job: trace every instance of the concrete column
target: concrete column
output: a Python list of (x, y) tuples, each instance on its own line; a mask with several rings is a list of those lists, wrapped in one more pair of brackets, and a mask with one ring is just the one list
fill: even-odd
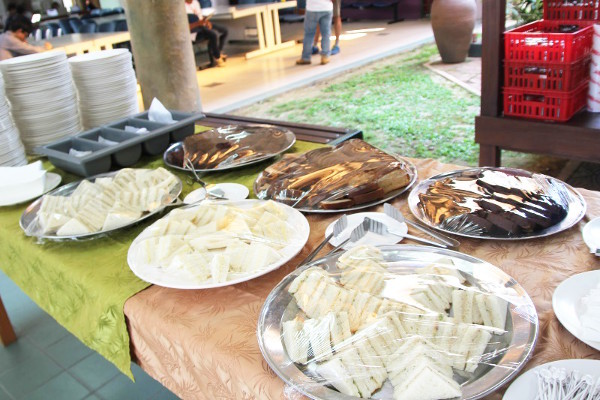
[(154, 97), (158, 98), (167, 108), (185, 111), (201, 111), (201, 104), (199, 91), (196, 75), (195, 59), (190, 37), (189, 26), (183, 0), (125, 0), (124, 3), (138, 80), (141, 86), (144, 105), (146, 109), (150, 106), (151, 102)]

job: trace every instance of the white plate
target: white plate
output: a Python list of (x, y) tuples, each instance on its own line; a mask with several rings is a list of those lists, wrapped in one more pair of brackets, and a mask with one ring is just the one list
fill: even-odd
[(10, 206), (19, 204), (27, 202), (36, 198), (52, 190), (57, 187), (60, 183), (62, 178), (59, 174), (47, 172), (46, 175), (45, 182), (44, 191), (38, 195), (31, 197), (21, 198), (15, 199), (13, 196), (9, 199), (5, 199), (0, 196), (0, 206)]
[(562, 282), (555, 290), (553, 295), (552, 302), (553, 309), (558, 319), (567, 330), (581, 341), (600, 351), (600, 341), (583, 340), (581, 337), (581, 324), (578, 315), (582, 313), (580, 302), (581, 298), (587, 295), (591, 289), (597, 287), (600, 280), (600, 270), (596, 270), (575, 275)]
[(590, 248), (590, 252), (595, 253), (596, 249), (600, 249), (600, 217), (597, 217), (587, 223), (584, 227), (582, 233), (585, 244)]
[[(247, 281), (258, 277), (277, 269), (294, 257), (305, 245), (309, 237), (310, 227), (306, 218), (298, 211), (286, 205), (277, 203), (284, 208), (288, 216), (287, 222), (293, 229), (294, 236), (288, 245), (278, 252), (283, 256), (278, 261), (246, 275), (240, 276), (225, 282), (216, 283), (208, 282), (196, 282), (190, 281), (189, 277), (177, 276), (171, 271), (167, 271), (157, 267), (146, 264), (142, 259), (141, 248), (137, 245), (152, 236), (151, 232), (154, 224), (147, 228), (134, 240), (129, 249), (127, 257), (127, 261), (130, 268), (136, 276), (143, 280), (160, 286), (181, 289), (206, 289), (227, 286)], [(266, 202), (263, 200), (255, 200), (251, 199), (239, 201), (225, 201), (218, 203), (232, 205), (242, 208), (250, 208), (257, 204)], [(170, 219), (171, 213), (161, 219)], [(188, 209), (192, 209), (203, 206), (201, 204)]]
[[(223, 190), (223, 195), (227, 200), (234, 201), (238, 201), (243, 200), (247, 198), (249, 194), (249, 189), (245, 186), (240, 184), (234, 183), (221, 183), (213, 185), (209, 185), (209, 191), (217, 189)], [(190, 204), (198, 202), (206, 198), (206, 190), (203, 188), (199, 188), (189, 193), (184, 199), (183, 202), (186, 204)]]
[[(337, 237), (333, 237), (329, 242), (332, 246), (337, 246), (345, 240), (349, 238), (352, 231), (367, 217), (381, 222), (388, 227), (388, 230), (396, 231), (402, 234), (406, 234), (408, 230), (407, 225), (396, 220), (382, 213), (374, 212), (363, 212), (361, 213), (351, 214), (347, 215), (348, 221), (348, 227)], [(357, 245), (386, 245), (395, 244), (401, 241), (401, 237), (391, 234), (385, 235), (378, 235), (368, 231), (367, 234), (356, 243), (347, 244), (342, 247), (346, 250)], [(326, 227), (325, 236), (333, 232), (333, 226), (337, 220)]]
[(535, 400), (537, 393), (537, 376), (535, 372), (537, 370), (550, 367), (563, 368), (571, 371), (575, 370), (579, 371), (582, 375), (588, 374), (597, 379), (600, 377), (600, 360), (574, 359), (568, 359), (551, 362), (538, 366), (529, 370), (523, 374), (513, 382), (503, 396), (503, 400)]

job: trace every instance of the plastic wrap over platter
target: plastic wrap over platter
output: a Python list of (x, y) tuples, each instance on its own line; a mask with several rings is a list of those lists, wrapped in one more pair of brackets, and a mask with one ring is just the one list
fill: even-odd
[(133, 241), (128, 253), (128, 263), (133, 272), (140, 278), (148, 282), (166, 287), (182, 289), (205, 289), (230, 285), (256, 278), (278, 268), (296, 255), (303, 247), (308, 239), (310, 228), (307, 220), (300, 212), (288, 206), (270, 201), (257, 200), (225, 201), (214, 202), (206, 200), (198, 204), (174, 210), (147, 228)]
[(586, 205), (581, 195), (571, 187), (560, 180), (544, 175), (517, 169), (484, 167), (450, 172), (438, 175), (421, 182), (409, 194), (409, 206), (412, 213), (420, 220), (429, 226), (446, 232), (468, 237), (504, 240), (515, 240), (542, 237), (557, 233), (569, 228), (575, 224), (585, 215)]
[(379, 399), (409, 399), (430, 398), (477, 399), (494, 391), (514, 377), (530, 357), (536, 342), (538, 331), (538, 317), (531, 299), (516, 281), (489, 263), (457, 252), (420, 246), (395, 245), (378, 247), (362, 246), (305, 265), (285, 278), (269, 295), (260, 314), (258, 324), (258, 339), (263, 356), (276, 373), (291, 387), (285, 392), (291, 399), (297, 391), (314, 399), (348, 399), (357, 397)]
[(162, 167), (155, 170), (145, 169), (127, 169), (101, 174), (79, 181), (67, 184), (45, 195), (26, 208), (20, 219), (20, 225), (26, 235), (46, 239), (60, 240), (87, 239), (94, 238), (139, 222), (163, 210), (166, 206), (177, 199), (182, 190), (182, 184), (179, 178)]
[(254, 184), (254, 191), (259, 199), (269, 199), (284, 203), (304, 212), (340, 212), (361, 209), (385, 202), (405, 192), (415, 183), (417, 176), (416, 167), (409, 161), (383, 151), (359, 139), (351, 139), (335, 146), (316, 149), (303, 154), (287, 154), (279, 161), (268, 167), (257, 178)]
[(182, 142), (174, 144), (167, 149), (163, 158), (166, 164), (175, 168), (184, 169), (184, 159), (188, 157), (197, 172), (221, 171), (244, 166), (260, 162), (284, 152), (293, 146), (296, 139), (294, 133), (287, 129), (270, 125), (257, 125), (232, 125), (219, 127), (188, 137)]

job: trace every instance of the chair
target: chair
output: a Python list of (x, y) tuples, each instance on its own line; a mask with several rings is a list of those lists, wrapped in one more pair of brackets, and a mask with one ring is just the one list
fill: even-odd
[(80, 18), (70, 18), (69, 21), (69, 23), (74, 34), (75, 33), (80, 33), (80, 30), (83, 23)]
[(115, 32), (116, 28), (116, 24), (115, 21), (108, 21), (110, 22), (101, 23), (98, 27), (98, 32)]
[(127, 20), (125, 19), (115, 20), (115, 32), (124, 32), (128, 31)]
[[(192, 43), (193, 48), (201, 44), (207, 44), (207, 51), (209, 58), (209, 62), (201, 65), (197, 65), (197, 69), (200, 70), (205, 69), (210, 67), (214, 64), (214, 60), (211, 54), (208, 50), (208, 39), (197, 31), (195, 40)], [(190, 25), (199, 21), (199, 18), (194, 14), (187, 14), (188, 18), (188, 21)], [(196, 54), (196, 51), (193, 52)], [(190, 31), (193, 32), (193, 30)]]
[(91, 20), (82, 23), (79, 33), (95, 33), (98, 31), (98, 27), (95, 21)]
[(92, 17), (98, 17), (102, 15), (102, 9), (94, 9), (90, 11), (89, 15)]
[(58, 20), (58, 22), (59, 26), (62, 31), (63, 34), (70, 34), (74, 33), (74, 32), (69, 22), (69, 18), (65, 18), (67, 19), (62, 19)]
[(114, 10), (116, 14), (121, 14), (125, 13), (125, 11), (123, 7), (116, 7), (112, 9)]

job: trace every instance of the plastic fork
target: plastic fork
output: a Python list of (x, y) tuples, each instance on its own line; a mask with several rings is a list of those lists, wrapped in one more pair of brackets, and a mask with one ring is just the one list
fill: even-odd
[(408, 234), (392, 231), (388, 230), (387, 226), (381, 222), (367, 217), (363, 221), (362, 226), (365, 231), (373, 232), (373, 233), (381, 235), (393, 234), (393, 235), (405, 238), (424, 243), (434, 246), (444, 248), (448, 248), (448, 246), (444, 244), (432, 241)]
[(460, 242), (457, 240), (441, 234), (432, 230), (429, 228), (418, 223), (412, 221), (404, 217), (400, 210), (388, 203), (384, 203), (384, 213), (394, 219), (402, 223), (405, 223), (421, 231), (438, 240), (447, 246), (453, 248), (457, 248), (460, 246)]
[(213, 191), (209, 191), (207, 187), (207, 183), (201, 179), (196, 172), (196, 171), (191, 160), (187, 156), (184, 160), (184, 168), (188, 169), (192, 172), (194, 180), (199, 183), (206, 192), (206, 193), (209, 198), (213, 198), (223, 200), (229, 200), (224, 195), (223, 191), (217, 188), (217, 189)]
[[(326, 236), (320, 244), (302, 261), (299, 265), (305, 264), (313, 260), (314, 258), (321, 250), (334, 236), (336, 237), (347, 228), (347, 217), (344, 213), (336, 222), (333, 227), (332, 233)], [(342, 245), (346, 243), (345, 241)]]

